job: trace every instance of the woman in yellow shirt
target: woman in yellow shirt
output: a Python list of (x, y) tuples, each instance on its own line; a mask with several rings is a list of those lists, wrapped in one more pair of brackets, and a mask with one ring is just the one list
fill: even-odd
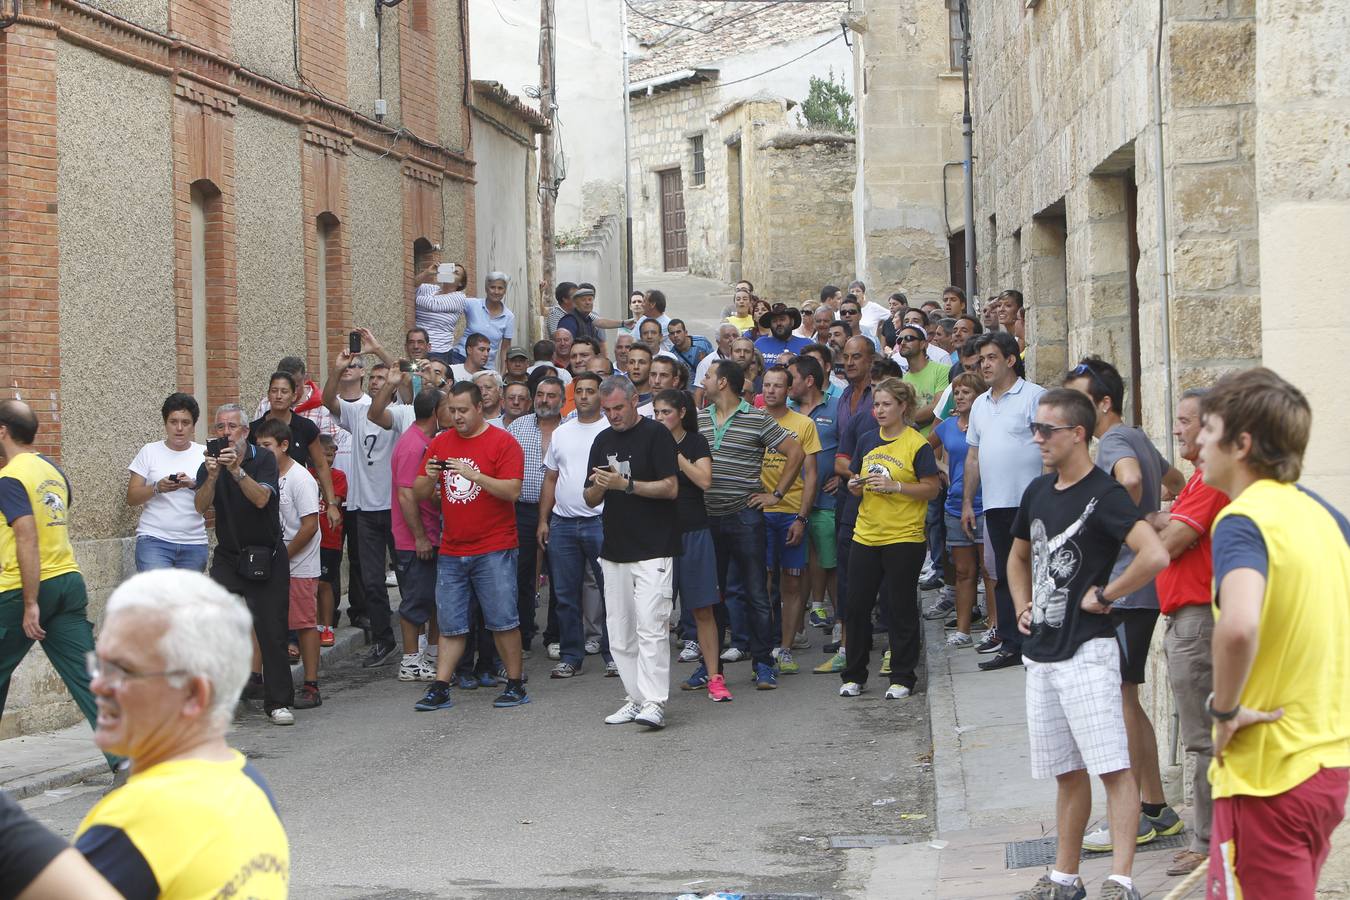
[(731, 324), (743, 333), (754, 326), (754, 320), (752, 314), (752, 305), (754, 301), (754, 296), (750, 291), (743, 289), (737, 289), (734, 295), (734, 314), (727, 317), (725, 321)]
[(898, 378), (888, 377), (873, 386), (873, 413), (878, 427), (859, 438), (850, 466), (849, 492), (861, 499), (848, 561), (848, 593), (845, 623), (848, 645), (840, 696), (857, 697), (865, 688), (869, 666), (872, 612), (880, 589), (889, 625), (891, 668), (885, 699), (904, 699), (913, 691), (921, 648), (917, 585), (926, 551), (924, 524), (928, 502), (940, 492), (940, 475), (933, 449), (911, 424), (918, 400), (914, 387)]

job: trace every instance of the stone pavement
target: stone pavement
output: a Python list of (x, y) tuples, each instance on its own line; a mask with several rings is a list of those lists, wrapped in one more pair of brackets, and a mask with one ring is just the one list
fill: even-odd
[[(1025, 724), (1024, 671), (1021, 667), (988, 673), (976, 669), (981, 658), (971, 650), (949, 651), (942, 646), (944, 635), (941, 621), (926, 621), (925, 628), (937, 819), (934, 841), (877, 849), (867, 897), (915, 900), (1009, 898), (1032, 885), (1049, 866), (1006, 867), (1009, 843), (1055, 837), (1055, 788), (1052, 780), (1040, 781), (1030, 778)], [(1136, 855), (1133, 876), (1143, 898), (1163, 898), (1184, 879), (1164, 874), (1176, 848), (1153, 849), (1145, 845)], [(1110, 854), (1094, 854), (1082, 863), (1081, 874), (1092, 898), (1110, 871)], [(1094, 780), (1093, 822), (1105, 815), (1105, 798), (1099, 781)], [(1198, 884), (1182, 897), (1203, 898), (1202, 885)], [(925, 605), (935, 599), (935, 593), (923, 595)]]

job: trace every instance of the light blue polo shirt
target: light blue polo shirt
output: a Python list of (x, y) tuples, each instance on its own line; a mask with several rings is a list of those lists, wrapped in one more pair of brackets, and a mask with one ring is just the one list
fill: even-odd
[(1043, 467), (1039, 450), (1031, 438), (1030, 425), (1035, 416), (1039, 399), (1046, 391), (1042, 387), (1019, 378), (1012, 387), (995, 401), (992, 391), (987, 391), (976, 398), (971, 410), (966, 438), (968, 446), (979, 448), (978, 462), (980, 491), (985, 510), (1017, 508), (1028, 484), (1042, 473)]

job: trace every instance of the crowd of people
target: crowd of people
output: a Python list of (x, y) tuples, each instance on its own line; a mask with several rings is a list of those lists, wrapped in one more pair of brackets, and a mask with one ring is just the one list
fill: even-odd
[[(594, 285), (559, 283), (543, 315), (548, 337), (519, 348), (505, 274), (489, 273), (481, 299), (468, 296), (465, 267), (440, 263), (419, 275), (415, 321), (397, 358), (363, 327), (312, 382), (300, 358), (282, 359), (253, 415), (236, 401), (212, 411), (205, 445), (192, 439), (202, 412), (193, 396), (175, 392), (162, 403), (164, 438), (144, 445), (131, 464), (126, 503), (141, 508), (135, 552), (137, 570), (193, 569), (246, 604), (253, 635), (249, 673), (215, 672), (174, 656), (138, 672), (109, 648), (136, 635), (108, 627), (95, 653), (81, 580), (64, 530), (71, 489), (54, 463), (30, 451), (39, 423), (20, 401), (0, 401), (0, 591), (0, 686), (37, 639), (101, 735), (126, 684), (154, 674), (206, 680), (200, 718), (211, 730), (241, 690), (278, 726), (321, 704), (319, 658), (342, 614), (366, 633), (365, 668), (396, 664), (398, 680), (423, 683), (415, 711), (446, 710), (471, 690), (495, 689), (498, 709), (530, 703), (523, 663), (539, 647), (562, 682), (595, 667), (622, 685), (623, 701), (603, 722), (664, 728), (672, 683), (722, 704), (733, 699), (732, 667), (745, 661), (755, 690), (775, 690), (819, 630), (825, 658), (810, 671), (838, 677), (840, 698), (856, 698), (882, 678), (885, 700), (905, 701), (918, 684), (925, 617), (944, 620), (946, 653), (976, 652), (985, 673), (1024, 666), (1032, 774), (1059, 782), (1057, 862), (1023, 897), (1071, 900), (1087, 896), (1077, 870), (1082, 849), (1113, 851), (1113, 871), (1099, 897), (1138, 898), (1130, 876), (1135, 847), (1187, 827), (1164, 797), (1155, 732), (1140, 698), (1158, 617), (1184, 745), (1196, 758), (1190, 842), (1171, 862), (1177, 875), (1207, 863), (1213, 891), (1311, 898), (1331, 830), (1343, 815), (1350, 751), (1348, 587), (1350, 526), (1339, 512), (1296, 484), (1312, 421), (1306, 398), (1268, 369), (1240, 371), (1179, 396), (1174, 434), (1189, 479), (1125, 418), (1125, 380), (1109, 361), (1087, 356), (1049, 387), (1025, 379), (1024, 297), (1008, 289), (976, 311), (958, 286), (914, 307), (902, 291), (875, 303), (862, 282), (826, 287), (800, 307), (758, 298), (750, 281), (737, 283), (719, 325), (707, 336), (672, 314), (661, 291), (634, 292), (624, 319), (598, 316)], [(211, 732), (212, 761), (255, 808), (244, 765)], [(1092, 774), (1104, 781), (1110, 810), (1106, 827), (1087, 834)], [(100, 742), (114, 767), (126, 755), (136, 771), (145, 748), (112, 738)], [(176, 628), (183, 610), (162, 598), (146, 607)], [(305, 673), (297, 693), (289, 669), (298, 660)], [(215, 552), (208, 552), (207, 515), (214, 516)], [(875, 669), (873, 631), (886, 634)], [(672, 677), (672, 656), (693, 669)], [(924, 610), (919, 591), (938, 591)]]

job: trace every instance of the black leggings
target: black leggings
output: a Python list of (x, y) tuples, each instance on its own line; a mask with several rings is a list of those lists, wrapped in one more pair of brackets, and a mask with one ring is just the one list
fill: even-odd
[(845, 620), (847, 640), (846, 666), (841, 675), (842, 681), (864, 684), (868, 677), (872, 631), (872, 613), (879, 591), (889, 625), (891, 660), (890, 683), (913, 688), (916, 682), (916, 670), (921, 650), (920, 621), (917, 586), (926, 551), (925, 542), (907, 542), (878, 546), (865, 546), (854, 541), (848, 551), (848, 598)]

